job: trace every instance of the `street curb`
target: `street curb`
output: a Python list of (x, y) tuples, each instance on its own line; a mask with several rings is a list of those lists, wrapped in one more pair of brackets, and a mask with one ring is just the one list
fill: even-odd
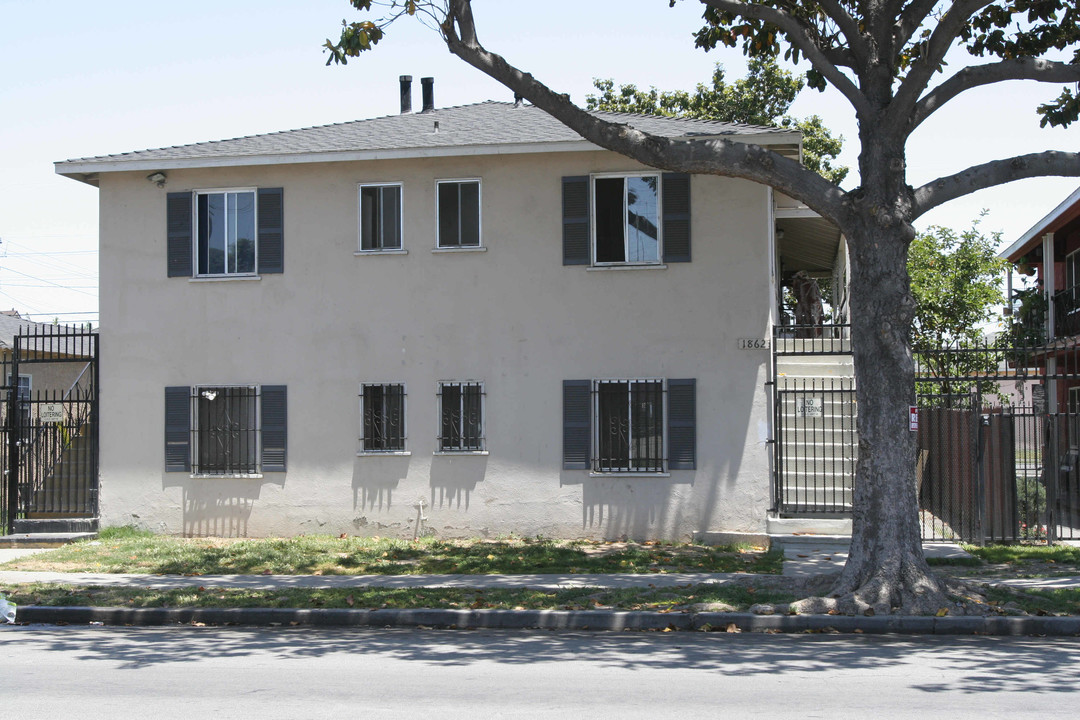
[(718, 612), (676, 613), (600, 610), (568, 611), (559, 610), (429, 609), (387, 609), (185, 608), (52, 607), (48, 606), (19, 606), (17, 620), (18, 624), (89, 624), (145, 626), (212, 625), (339, 627), (419, 627), (469, 629), (541, 629), (611, 631), (640, 630), (773, 632), (778, 633), (830, 633), (1037, 636), (1080, 636), (1080, 617), (1018, 616), (966, 617), (802, 615), (762, 615)]

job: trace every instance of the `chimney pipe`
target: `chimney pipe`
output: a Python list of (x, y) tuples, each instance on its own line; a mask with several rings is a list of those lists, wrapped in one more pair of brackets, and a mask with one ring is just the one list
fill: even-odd
[(399, 77), (400, 89), (400, 110), (401, 114), (408, 114), (412, 112), (411, 93), (412, 75), (403, 75)]
[(425, 77), (421, 78), (422, 90), (422, 100), (423, 104), (422, 108), (422, 112), (429, 112), (434, 110), (434, 100), (433, 91), (434, 77)]

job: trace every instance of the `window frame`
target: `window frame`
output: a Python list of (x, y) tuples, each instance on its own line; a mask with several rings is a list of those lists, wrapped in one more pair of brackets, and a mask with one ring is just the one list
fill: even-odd
[[(215, 280), (241, 278), (255, 278), (259, 276), (259, 187), (227, 187), (223, 188), (206, 188), (192, 190), (192, 279), (210, 279)], [(254, 232), (254, 243), (253, 270), (249, 272), (199, 273), (200, 263), (200, 251), (199, 197), (206, 195), (224, 195), (230, 193), (250, 193), (252, 197), (252, 217)]]
[[(486, 420), (486, 387), (484, 381), (468, 380), (444, 380), (437, 383), (436, 389), (438, 401), (437, 406), (437, 427), (435, 455), (487, 455)], [(445, 447), (442, 434), (444, 403), (444, 387), (453, 386), (461, 390), (467, 387), (477, 387), (479, 394), (479, 407), (480, 415), (478, 424), (477, 447), (464, 447), (465, 434), (463, 425), (458, 428), (458, 434), (461, 439), (461, 446), (454, 448)], [(465, 392), (460, 392), (460, 411), (463, 424), (464, 420), (464, 412)]]
[[(632, 172), (594, 173), (589, 175), (589, 223), (590, 263), (592, 267), (601, 268), (646, 267), (665, 266), (663, 238), (663, 171), (634, 171)], [(656, 260), (640, 261), (601, 261), (597, 259), (598, 207), (596, 185), (598, 180), (623, 179), (623, 229), (624, 258), (628, 256), (629, 237), (625, 230), (628, 225), (628, 213), (629, 209), (627, 179), (651, 177), (656, 178), (657, 191), (656, 204), (657, 256)]]
[[(391, 382), (387, 383), (360, 383), (359, 401), (360, 405), (360, 433), (359, 437), (360, 447), (356, 455), (374, 455), (379, 456), (408, 455), (412, 454), (408, 448), (408, 431), (407, 414), (408, 395), (406, 383), (402, 382)], [(378, 386), (384, 390), (393, 387), (399, 387), (401, 391), (401, 444), (400, 448), (378, 449), (370, 449), (366, 447), (367, 438), (364, 433), (366, 425), (365, 417), (366, 401), (365, 390)]]
[[(478, 177), (470, 178), (457, 178), (437, 179), (435, 193), (435, 221), (436, 238), (435, 251), (475, 251), (484, 249), (483, 238), (483, 222), (482, 217), (483, 199), (482, 178)], [(455, 245), (444, 245), (441, 230), (441, 206), (439, 192), (442, 185), (454, 184), (459, 186), (468, 183), (475, 183), (477, 187), (477, 243), (466, 245), (460, 243), (460, 219), (461, 215), (460, 186), (459, 190), (458, 213), (459, 220), (458, 225), (458, 235), (459, 243)]]
[[(406, 252), (404, 244), (404, 183), (400, 181), (389, 181), (387, 182), (362, 182), (357, 184), (358, 222), (357, 248), (356, 254), (360, 255), (383, 254), (402, 254)], [(381, 190), (388, 188), (397, 188), (398, 194), (398, 245), (394, 247), (381, 247), (363, 248), (364, 213), (363, 190), (370, 188), (377, 188)]]
[[(239, 383), (237, 384), (200, 384), (191, 386), (191, 405), (189, 421), (190, 439), (191, 477), (198, 478), (263, 478), (262, 457), (263, 452), (262, 433), (262, 385)], [(205, 391), (228, 390), (231, 389), (246, 389), (254, 392), (254, 402), (252, 406), (254, 426), (244, 432), (253, 432), (255, 440), (253, 455), (254, 459), (253, 464), (254, 472), (224, 472), (208, 471), (200, 464), (200, 450), (201, 430), (199, 426), (199, 401)]]
[[(670, 476), (668, 426), (669, 420), (668, 397), (668, 378), (644, 377), (635, 378), (600, 378), (591, 380), (592, 432), (590, 458), (590, 474), (597, 476)], [(627, 383), (627, 405), (632, 402), (633, 386), (638, 384), (653, 383), (659, 384), (660, 400), (660, 417), (655, 421), (661, 432), (661, 443), (659, 463), (659, 469), (650, 469), (633, 466), (633, 461), (639, 459), (632, 457), (632, 441), (627, 443), (627, 458), (629, 467), (622, 469), (603, 468), (600, 455), (602, 422), (601, 421), (600, 388), (603, 384)], [(633, 416), (633, 411), (629, 407), (627, 416), (630, 420)], [(633, 429), (632, 424), (628, 432), (632, 438)]]

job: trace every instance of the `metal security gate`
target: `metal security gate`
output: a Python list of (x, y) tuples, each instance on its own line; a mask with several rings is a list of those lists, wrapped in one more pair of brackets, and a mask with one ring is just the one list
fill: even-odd
[(856, 418), (857, 410), (849, 334), (850, 327), (846, 325), (825, 326), (786, 326), (776, 328), (773, 339), (774, 445), (774, 464), (773, 511), (781, 516), (840, 517), (850, 512), (857, 454)]
[[(978, 543), (1080, 541), (1080, 344), (1071, 341), (1027, 346), (1006, 338), (1002, 342), (916, 352), (917, 452), (914, 481), (918, 492), (923, 539)], [(846, 327), (824, 325), (807, 338), (807, 329), (780, 328), (774, 338), (774, 384), (775, 470), (773, 512), (781, 516), (842, 517), (850, 512), (858, 444), (856, 427), (857, 407)]]
[(22, 329), (13, 339), (11, 353), (3, 359), (3, 448), (3, 487), (0, 493), (0, 518), (6, 533), (50, 532), (90, 529), (98, 511), (98, 360), (99, 340), (96, 332), (64, 326), (34, 325)]

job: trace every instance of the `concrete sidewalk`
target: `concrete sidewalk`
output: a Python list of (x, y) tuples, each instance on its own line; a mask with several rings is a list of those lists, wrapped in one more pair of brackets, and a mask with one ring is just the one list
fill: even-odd
[(748, 574), (720, 573), (583, 574), (445, 575), (169, 575), (67, 573), (0, 571), (0, 584), (49, 583), (78, 586), (117, 586), (147, 588), (209, 587), (269, 590), (281, 588), (342, 588), (371, 587), (395, 589), (410, 588), (516, 588), (555, 589), (580, 587), (625, 588), (669, 587), (691, 584), (732, 582), (737, 578), (747, 579)]
[[(213, 608), (121, 608), (21, 606), (17, 609), (19, 623), (81, 623), (139, 625), (296, 625), (333, 626), (607, 630), (719, 630), (751, 632), (840, 632), (917, 634), (1080, 635), (1080, 617), (941, 617), (789, 615), (760, 615), (748, 613), (621, 611), (612, 610), (546, 611), (421, 609), (400, 610)], [(82, 586), (98, 585), (149, 588), (201, 587), (262, 589), (379, 587), (384, 588), (519, 588), (552, 589), (581, 587), (642, 589), (708, 583), (745, 583), (759, 577), (762, 585), (779, 576), (738, 573), (563, 574), (559, 575), (402, 575), (398, 576), (174, 575), (62, 573), (0, 571), (0, 585), (38, 582)], [(847, 545), (826, 538), (798, 537), (785, 543), (784, 576), (800, 578), (841, 570), (847, 557)], [(993, 579), (991, 583), (1028, 588), (1080, 588), (1080, 577)], [(928, 544), (925, 549), (929, 557), (967, 556), (958, 545)], [(41, 550), (0, 550), (0, 562), (6, 562)]]

